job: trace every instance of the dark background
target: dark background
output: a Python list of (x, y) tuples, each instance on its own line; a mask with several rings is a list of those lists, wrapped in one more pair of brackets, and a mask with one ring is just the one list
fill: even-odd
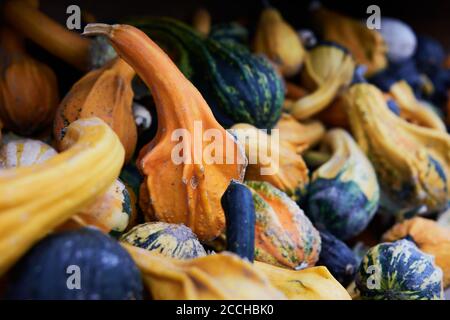
[[(237, 20), (244, 20), (252, 24), (257, 18), (262, 1), (258, 0), (136, 0), (117, 1), (97, 0), (84, 1), (67, 0), (41, 0), (41, 7), (46, 12), (63, 23), (67, 17), (65, 10), (71, 4), (78, 4), (82, 10), (86, 10), (94, 14), (98, 21), (107, 21), (132, 15), (164, 15), (176, 17), (187, 21), (191, 19), (193, 13), (196, 8), (202, 6), (210, 10), (214, 22)], [(388, 16), (400, 18), (411, 25), (417, 33), (426, 33), (436, 38), (444, 44), (447, 50), (450, 50), (450, 0), (394, 1), (365, 0), (353, 1), (348, 0), (342, 1), (322, 0), (322, 4), (346, 14), (361, 18), (367, 17), (366, 8), (374, 3), (380, 7), (382, 16)], [(269, 2), (281, 10), (285, 18), (293, 25), (297, 27), (307, 27), (309, 22), (307, 8), (311, 1), (305, 0), (270, 0)]]

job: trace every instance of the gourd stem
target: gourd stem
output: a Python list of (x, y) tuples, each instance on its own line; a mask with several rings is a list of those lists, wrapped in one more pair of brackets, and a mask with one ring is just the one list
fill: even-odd
[(225, 213), (226, 221), (226, 230), (227, 250), (236, 254), (243, 258), (253, 262), (254, 258), (255, 228), (255, 211), (252, 194), (248, 187), (238, 181), (232, 180), (230, 184), (221, 199), (221, 203)]
[(25, 36), (54, 55), (77, 68), (81, 70), (88, 70), (89, 66), (89, 51), (91, 40), (83, 38), (78, 34), (67, 29), (50, 18), (40, 11), (34, 6), (30, 5), (29, 1), (23, 0), (10, 0), (5, 3), (3, 17), (7, 22)]

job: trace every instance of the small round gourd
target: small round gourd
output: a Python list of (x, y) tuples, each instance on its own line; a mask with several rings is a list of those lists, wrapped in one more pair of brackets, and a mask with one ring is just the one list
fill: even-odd
[(356, 276), (356, 285), (363, 299), (384, 300), (436, 300), (443, 299), (443, 277), (441, 269), (435, 265), (433, 258), (429, 255), (422, 252), (417, 247), (412, 241), (405, 239), (390, 243), (382, 243), (370, 249), (363, 259)]
[(32, 248), (19, 262), (12, 271), (6, 294), (6, 299), (26, 299), (45, 300), (49, 299), (68, 300), (104, 300), (142, 299), (143, 287), (140, 273), (130, 255), (114, 240), (98, 230), (91, 228), (83, 228), (78, 230), (54, 234), (47, 237)]
[(400, 20), (392, 18), (384, 17), (381, 20), (381, 27), (380, 32), (388, 48), (387, 53), (388, 60), (392, 62), (397, 63), (404, 61), (413, 56), (415, 52), (417, 45), (417, 39), (415, 34), (411, 27), (405, 23)]
[(133, 228), (121, 237), (120, 240), (135, 246), (152, 251), (156, 251), (166, 256), (181, 259), (189, 259), (206, 256), (206, 252), (191, 229), (182, 224), (173, 224), (162, 222), (148, 222), (150, 223), (141, 224)]

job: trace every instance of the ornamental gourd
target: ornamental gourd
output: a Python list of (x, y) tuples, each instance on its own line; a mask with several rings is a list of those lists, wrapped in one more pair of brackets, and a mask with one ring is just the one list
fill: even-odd
[[(97, 197), (105, 192), (118, 176), (124, 159), (124, 149), (114, 132), (101, 120), (97, 118), (90, 118), (74, 121), (68, 128), (62, 143), (62, 152), (43, 163), (30, 166), (0, 170), (0, 224), (2, 231), (0, 235), (0, 275), (2, 275), (35, 243), (57, 226), (75, 214), (82, 208), (92, 202)], [(69, 176), (71, 183), (65, 183)], [(90, 174), (81, 174), (86, 171)]]
[(281, 117), (274, 129), (278, 129), (279, 138), (281, 143), (291, 147), (297, 153), (301, 153), (307, 149), (315, 146), (323, 137), (325, 133), (325, 126), (319, 121), (300, 122), (298, 121), (288, 113), (282, 113)]
[(117, 56), (110, 46), (106, 46), (104, 39), (98, 38), (93, 40), (85, 38), (61, 25), (43, 13), (34, 5), (30, 5), (30, 2), (26, 0), (8, 0), (3, 7), (3, 17), (6, 21), (23, 35), (31, 40), (46, 50), (50, 53), (82, 71), (87, 71), (93, 67), (99, 67)]
[(330, 151), (331, 155), (330, 159), (313, 172), (304, 203), (306, 212), (315, 225), (325, 229), (341, 239), (345, 240), (355, 236), (365, 229), (375, 213), (378, 207), (380, 192), (376, 175), (374, 169), (364, 153), (348, 132), (342, 129), (331, 129), (324, 137), (321, 146), (323, 151)]
[[(141, 300), (143, 296), (143, 287), (140, 272), (128, 253), (114, 240), (97, 230), (89, 228), (84, 228), (77, 230), (52, 234), (41, 241), (30, 250), (12, 269), (11, 275), (5, 298), (17, 300), (23, 299), (28, 300)], [(78, 274), (82, 277), (80, 282), (68, 280), (68, 276)], [(69, 286), (71, 283), (74, 287)]]
[(266, 58), (252, 54), (249, 50), (235, 41), (217, 41), (209, 37), (205, 39), (188, 26), (176, 20), (167, 18), (153, 18), (131, 21), (131, 23), (142, 30), (159, 44), (172, 58), (183, 73), (198, 89), (204, 97), (218, 122), (223, 126), (228, 128), (236, 123), (242, 122), (251, 124), (259, 128), (273, 128), (280, 116), (284, 95), (284, 87), (282, 81), (270, 63)]
[(356, 278), (356, 285), (363, 299), (376, 300), (439, 300), (443, 299), (442, 277), (442, 272), (440, 268), (435, 265), (432, 257), (419, 250), (414, 243), (405, 239), (390, 243), (381, 243), (370, 249), (364, 257), (357, 273)]
[(211, 255), (188, 260), (181, 260), (170, 258), (153, 251), (149, 251), (123, 243), (124, 248), (129, 252), (140, 270), (144, 279), (144, 283), (151, 295), (152, 299), (159, 300), (221, 300), (240, 299), (281, 300), (286, 298), (282, 293), (272, 286), (264, 274), (257, 270), (248, 262), (231, 253), (224, 253)]
[(28, 55), (25, 51), (23, 40), (12, 30), (4, 27), (0, 29), (0, 65), (1, 69), (0, 78), (0, 116), (5, 128), (23, 135), (29, 135), (43, 130), (50, 124), (53, 118), (59, 101), (57, 79), (52, 69)]
[(28, 139), (12, 139), (8, 141), (5, 137), (2, 145), (0, 148), (0, 169), (4, 169), (25, 166), (42, 163), (56, 155), (58, 153), (53, 148), (45, 143), (38, 140)]
[(264, 262), (278, 266), (294, 269), (302, 269), (308, 267), (314, 266), (319, 257), (321, 243), (319, 234), (312, 224), (295, 202), (288, 197), (287, 195), (266, 182), (247, 181), (246, 184), (252, 192), (256, 214), (255, 233), (255, 259)]
[(180, 259), (189, 259), (206, 256), (206, 251), (200, 243), (194, 233), (187, 226), (180, 224), (171, 224), (163, 222), (149, 222), (136, 226), (126, 233), (121, 236), (120, 241), (144, 249), (157, 252), (165, 256)]
[(326, 267), (335, 278), (345, 287), (350, 284), (353, 280), (358, 267), (358, 263), (354, 253), (346, 244), (338, 239), (327, 231), (322, 230), (320, 231), (321, 243), (321, 251), (317, 265)]
[(352, 79), (355, 67), (355, 63), (351, 55), (343, 48), (332, 43), (322, 43), (312, 49), (308, 53), (302, 73), (303, 85), (312, 91), (305, 96), (295, 101), (288, 107), (288, 111), (298, 120), (306, 119), (318, 113), (326, 108), (333, 100), (341, 90), (349, 85)]
[(54, 123), (54, 135), (57, 141), (61, 141), (64, 136), (65, 129), (69, 124), (78, 119), (95, 116), (100, 118), (106, 122), (114, 131), (118, 136), (122, 143), (126, 151), (126, 161), (130, 160), (136, 147), (137, 137), (137, 130), (132, 109), (133, 97), (132, 82), (135, 72), (124, 60), (119, 58), (110, 62), (103, 67), (89, 72), (73, 85), (71, 89), (62, 101), (57, 111)]
[(416, 98), (412, 89), (405, 80), (401, 80), (390, 86), (390, 93), (399, 106), (400, 108), (400, 116), (408, 121), (421, 126), (438, 130), (445, 133), (446, 131), (446, 125), (436, 113), (425, 105), (419, 102)]
[(420, 209), (422, 213), (439, 211), (447, 207), (450, 189), (450, 136), (437, 130), (421, 127), (407, 122), (390, 111), (381, 93), (375, 86), (368, 84), (355, 84), (346, 94), (348, 115), (353, 134), (360, 147), (367, 155), (374, 167), (383, 193), (390, 202), (388, 207), (401, 215), (416, 214)]
[(387, 49), (386, 45), (381, 34), (375, 30), (370, 29), (362, 22), (329, 10), (320, 5), (312, 9), (312, 18), (319, 30), (323, 40), (335, 42), (349, 49), (359, 64), (363, 64), (367, 66), (367, 75), (370, 75), (386, 67), (387, 63), (386, 53)]
[(297, 32), (283, 18), (280, 12), (276, 9), (272, 7), (266, 7), (261, 13), (257, 27), (252, 49), (257, 53), (264, 54), (277, 65), (281, 73), (285, 76), (292, 76), (298, 72), (302, 64), (306, 54)]
[[(220, 198), (232, 179), (242, 180), (246, 163), (245, 155), (232, 136), (223, 129), (215, 119), (206, 102), (194, 86), (187, 80), (170, 59), (157, 45), (140, 30), (132, 26), (122, 25), (89, 24), (85, 29), (85, 35), (100, 34), (107, 36), (120, 56), (134, 68), (153, 93), (158, 115), (158, 130), (154, 139), (140, 151), (138, 166), (146, 179), (141, 186), (140, 199), (144, 213), (149, 217), (171, 223), (182, 223), (191, 228), (201, 241), (217, 237), (225, 227), (224, 214), (220, 204)], [(203, 134), (208, 130), (215, 133), (215, 139), (221, 139), (222, 143), (214, 145), (214, 150), (203, 152), (207, 147), (211, 148), (205, 139)], [(177, 142), (172, 139), (174, 133), (183, 142)], [(190, 143), (195, 140), (203, 142), (199, 145), (195, 143)]]
[[(287, 269), (262, 262), (255, 261), (253, 267), (256, 270), (263, 273), (269, 280), (272, 285), (283, 293), (288, 299), (309, 300), (325, 300), (329, 299), (338, 300), (348, 300), (350, 297), (346, 290), (338, 283), (328, 271), (326, 267), (314, 267), (296, 271)], [(253, 236), (261, 231), (258, 227), (254, 227), (256, 215), (252, 199), (252, 193), (247, 186), (236, 182), (232, 181), (226, 191), (222, 199), (222, 204), (226, 213), (227, 221), (227, 228), (226, 232), (227, 244), (227, 250), (237, 254), (242, 258), (252, 262), (255, 255), (257, 256), (258, 249), (254, 247), (258, 245)], [(255, 234), (250, 230), (255, 229)]]
[(105, 232), (115, 237), (120, 236), (128, 227), (135, 218), (137, 214), (135, 204), (127, 188), (120, 179), (116, 179), (116, 180), (103, 195), (99, 196), (93, 203), (80, 210), (76, 217), (77, 222), (83, 225), (90, 225), (95, 226)]
[(414, 218), (406, 220), (395, 225), (383, 235), (383, 241), (395, 241), (407, 237), (415, 243), (421, 251), (434, 256), (437, 267), (438, 266), (442, 269), (444, 277), (444, 289), (450, 285), (450, 231), (446, 228), (439, 225), (439, 224), (432, 220), (419, 217), (414, 217)]
[(291, 145), (282, 144), (278, 135), (268, 135), (263, 131), (249, 124), (237, 124), (232, 127), (230, 131), (245, 148), (245, 152), (249, 163), (247, 168), (245, 177), (249, 180), (265, 181), (291, 195), (303, 191), (308, 182), (308, 170), (301, 156), (294, 151)]

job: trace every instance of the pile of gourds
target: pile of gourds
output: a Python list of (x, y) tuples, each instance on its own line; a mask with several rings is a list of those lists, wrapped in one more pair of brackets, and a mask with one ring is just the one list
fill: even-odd
[[(441, 62), (427, 61), (414, 42), (416, 72), (428, 75), (429, 81), (418, 85), (398, 69), (413, 59), (398, 53), (388, 31), (369, 30), (359, 21), (315, 5), (310, 9), (319, 42), (312, 47), (272, 6), (263, 7), (253, 34), (241, 23), (212, 24), (213, 19), (204, 8), (195, 13), (192, 25), (167, 17), (137, 18), (113, 25), (98, 23), (86, 24), (83, 35), (69, 31), (41, 12), (37, 0), (8, 0), (2, 6), (4, 24), (0, 28), (0, 56), (2, 67), (0, 88), (0, 298), (15, 299), (403, 299), (413, 300), (444, 299), (444, 289), (450, 285), (450, 229), (448, 214), (450, 199), (450, 137), (445, 116), (429, 106), (442, 99), (442, 87), (449, 91), (450, 81), (436, 75), (450, 72)], [(80, 70), (80, 78), (61, 100), (56, 76), (50, 67), (30, 56), (25, 45), (30, 40), (70, 67)], [(400, 21), (394, 20), (384, 28), (406, 30)], [(208, 141), (221, 142), (211, 150)]]

